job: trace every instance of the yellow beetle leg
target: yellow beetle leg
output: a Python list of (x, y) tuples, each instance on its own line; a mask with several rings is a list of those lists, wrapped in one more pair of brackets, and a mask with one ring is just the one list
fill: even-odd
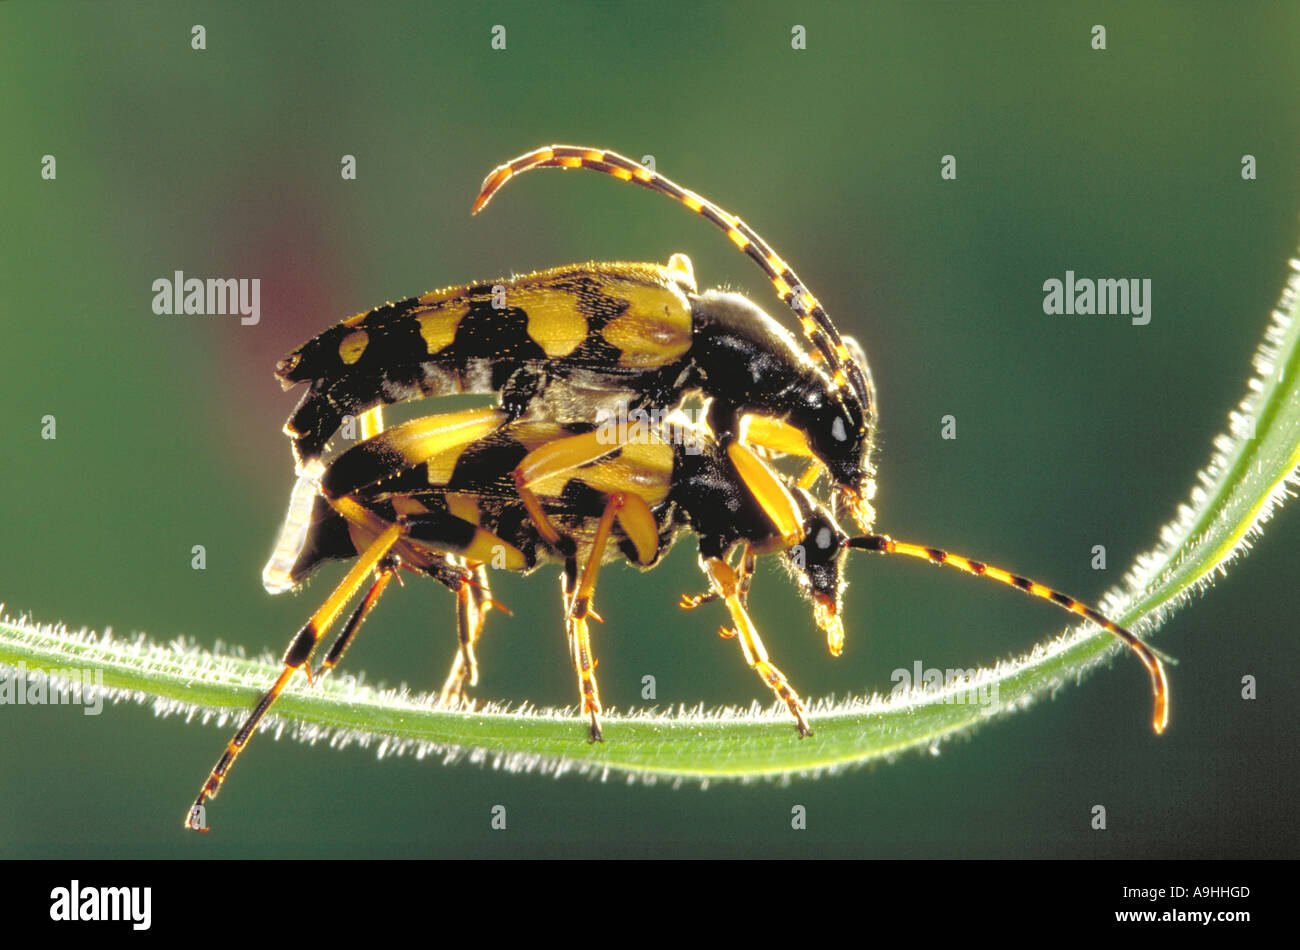
[(796, 727), (801, 737), (813, 734), (807, 722), (805, 706), (779, 669), (769, 661), (766, 651), (741, 599), (741, 576), (720, 558), (701, 558), (700, 563), (713, 589), (724, 601), (730, 613), (746, 662), (786, 705), (796, 722)]
[(286, 651), (283, 660), (284, 668), (274, 684), (263, 696), (229, 743), (208, 777), (186, 817), (186, 827), (205, 831), (195, 820), (207, 800), (216, 796), (236, 758), (244, 748), (262, 719), (298, 669), (305, 669), (310, 677), (309, 659), (314, 649), (339, 613), (368, 577), (385, 558), (403, 534), (400, 525), (391, 525), (367, 548), (338, 586), (295, 636)]
[(790, 547), (803, 539), (802, 521), (799, 510), (789, 492), (768, 466), (750, 449), (738, 441), (727, 445), (727, 453), (741, 478), (765, 512), (780, 536), (784, 547)]

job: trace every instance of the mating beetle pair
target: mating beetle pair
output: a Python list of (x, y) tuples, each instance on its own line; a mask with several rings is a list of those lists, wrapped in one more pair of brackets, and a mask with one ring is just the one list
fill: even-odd
[[(491, 605), (485, 567), (527, 571), (547, 561), (561, 563), (566, 631), (592, 740), (601, 739), (600, 708), (588, 624), (599, 566), (620, 556), (646, 569), (685, 529), (697, 535), (708, 594), (683, 598), (683, 607), (721, 599), (746, 660), (788, 708), (801, 735), (811, 733), (802, 701), (768, 656), (745, 604), (756, 555), (779, 553), (807, 596), (834, 655), (843, 647), (841, 566), (848, 548), (910, 555), (989, 577), (1055, 603), (1106, 628), (1135, 651), (1152, 676), (1157, 732), (1168, 720), (1167, 690), (1161, 660), (1135, 636), (1069, 596), (982, 562), (873, 534), (872, 389), (865, 361), (780, 257), (738, 217), (621, 155), (597, 149), (552, 145), (494, 169), (473, 208), (478, 212), (511, 177), (536, 167), (589, 168), (669, 195), (716, 224), (765, 271), (781, 299), (795, 311), (812, 352), (741, 294), (698, 290), (689, 259), (677, 253), (666, 264), (591, 263), (562, 267), (517, 278), (437, 290), (351, 317), (310, 340), (280, 362), (275, 371), (286, 388), (306, 381), (308, 389), (285, 426), (300, 474), (279, 544), (263, 576), (271, 592), (294, 588), (325, 559), (357, 559), (351, 571), (290, 643), (280, 676), (233, 738), (197, 796), (196, 807), (215, 795), (234, 760), (296, 670), (310, 671), (311, 655), (333, 621), (369, 580), (369, 587), (319, 668), (332, 669), (390, 580), (402, 566), (433, 577), (457, 593), (459, 649), (442, 697), (457, 702), (477, 677), (473, 649)], [(451, 393), (493, 394), (497, 407), (429, 416), (383, 430), (382, 406)], [(687, 448), (659, 425), (634, 441), (611, 439), (601, 419), (647, 409), (659, 411), (691, 439)], [(348, 415), (362, 418), (363, 442), (325, 461), (327, 444)], [(798, 479), (768, 464), (777, 455), (802, 459), (808, 466)], [(704, 400), (703, 424), (692, 426), (679, 413), (690, 396)], [(863, 534), (849, 538), (835, 520), (846, 509)], [(828, 501), (813, 492), (823, 473), (831, 484)]]

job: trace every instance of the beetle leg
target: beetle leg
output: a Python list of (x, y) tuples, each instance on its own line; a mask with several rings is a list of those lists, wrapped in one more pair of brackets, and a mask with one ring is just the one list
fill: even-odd
[[(738, 564), (738, 569), (740, 584), (740, 591), (739, 595), (741, 604), (747, 606), (747, 597), (756, 565), (756, 558), (750, 546), (746, 543), (743, 547), (741, 559)], [(718, 600), (720, 596), (716, 591), (710, 591), (705, 593), (696, 595), (682, 595), (678, 605), (684, 609), (693, 609), (704, 604)], [(728, 631), (728, 636), (734, 636), (734, 632)]]
[[(601, 708), (594, 671), (596, 664), (591, 647), (587, 622), (596, 580), (613, 524), (625, 505), (629, 496), (620, 492), (611, 496), (599, 521), (587, 554), (587, 561), (571, 597), (566, 598), (566, 625), (571, 654), (578, 677), (582, 701), (582, 712), (590, 716), (590, 741), (602, 741), (600, 720)], [(566, 573), (565, 593), (572, 586)]]
[(530, 489), (542, 480), (559, 475), (596, 461), (620, 448), (619, 444), (610, 444), (599, 431), (595, 431), (553, 440), (535, 449), (523, 458), (513, 473), (516, 487), (520, 498), (543, 538), (566, 558), (573, 555), (573, 539), (564, 538), (544, 510), (538, 496)]
[(741, 479), (771, 521), (782, 541), (783, 547), (790, 547), (803, 539), (802, 519), (800, 511), (785, 485), (773, 472), (770, 467), (742, 442), (731, 442), (727, 447), (727, 453)]
[(714, 557), (701, 557), (700, 563), (713, 589), (724, 601), (731, 615), (738, 640), (747, 663), (786, 705), (796, 722), (796, 727), (801, 737), (813, 734), (807, 722), (805, 706), (779, 669), (770, 662), (760, 637), (741, 600), (741, 579), (737, 572), (722, 559)]
[(486, 613), (493, 605), (487, 583), (486, 570), (480, 563), (473, 570), (473, 582), (468, 577), (457, 590), (457, 630), (459, 647), (448, 676), (440, 692), (440, 705), (461, 706), (466, 702), (466, 687), (478, 685), (478, 667), (474, 648), (482, 632)]
[(494, 533), (465, 518), (446, 512), (427, 512), (399, 516), (399, 521), (407, 532), (409, 545), (431, 565), (421, 567), (425, 573), (432, 573), (457, 595), (457, 653), (440, 693), (439, 704), (459, 707), (464, 701), (466, 686), (477, 685), (478, 677), (474, 647), (481, 634), (487, 610), (500, 605), (491, 599), (485, 567), (490, 562), (506, 569), (521, 570), (529, 563), (524, 553)]
[(358, 441), (364, 441), (382, 432), (384, 427), (382, 406), (376, 406), (363, 412), (357, 417), (358, 427)]
[(742, 548), (742, 554), (738, 565), (740, 584), (740, 598), (742, 605), (747, 605), (747, 598), (756, 566), (756, 557), (749, 545), (745, 544)]
[(389, 582), (396, 577), (400, 562), (389, 554), (379, 565), (375, 579), (367, 593), (355, 609), (314, 674), (314, 678), (319, 679), (336, 666), (370, 611), (375, 605)]
[(803, 431), (778, 418), (759, 414), (748, 414), (742, 417), (740, 424), (740, 440), (750, 446), (760, 447), (770, 451), (802, 458), (815, 458)]
[(401, 537), (404, 528), (395, 524), (386, 528), (364, 552), (338, 586), (293, 638), (283, 657), (284, 668), (274, 684), (264, 695), (231, 740), (211, 772), (186, 816), (186, 827), (203, 830), (196, 819), (206, 801), (216, 796), (229, 770), (262, 719), (298, 669), (310, 671), (309, 662), (312, 652), (339, 613)]

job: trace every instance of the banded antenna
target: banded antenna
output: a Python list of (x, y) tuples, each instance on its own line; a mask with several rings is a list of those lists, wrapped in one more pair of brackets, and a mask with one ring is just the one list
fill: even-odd
[(637, 184), (675, 199), (721, 228), (732, 242), (758, 264), (771, 281), (778, 296), (799, 318), (802, 331), (824, 361), (837, 388), (841, 390), (851, 388), (858, 402), (865, 407), (871, 406), (867, 374), (843, 339), (820, 303), (779, 255), (741, 219), (696, 193), (616, 152), (577, 146), (553, 145), (535, 150), (497, 167), (485, 178), (471, 214), (478, 214), (506, 182), (522, 172), (541, 167), (586, 168)]
[(849, 538), (845, 543), (847, 547), (887, 554), (903, 555), (958, 569), (969, 574), (991, 579), (1052, 603), (1093, 623), (1110, 633), (1125, 644), (1138, 657), (1149, 673), (1154, 698), (1153, 729), (1157, 734), (1165, 731), (1169, 717), (1169, 700), (1167, 680), (1160, 654), (1129, 630), (1120, 626), (1098, 611), (1068, 595), (1030, 579), (989, 564), (940, 549), (902, 541), (897, 541), (886, 535), (872, 535)]

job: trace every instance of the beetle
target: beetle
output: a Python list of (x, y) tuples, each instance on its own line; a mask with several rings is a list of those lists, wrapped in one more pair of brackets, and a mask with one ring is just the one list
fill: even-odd
[[(809, 600), (834, 654), (843, 647), (841, 566), (847, 541), (830, 512), (807, 491), (776, 475), (762, 491), (787, 498), (800, 519), (794, 525), (773, 519), (706, 432), (674, 419), (639, 443), (605, 444), (595, 462), (587, 460), (587, 445), (600, 444), (605, 435), (591, 424), (534, 421), (510, 423), (499, 409), (477, 409), (414, 419), (372, 436), (321, 466), (310, 497), (295, 490), (280, 541), (264, 574), (269, 590), (294, 590), (328, 560), (355, 559), (353, 568), (292, 640), (285, 653), (283, 671), (230, 742), (195, 801), (195, 809), (215, 795), (235, 759), (296, 670), (310, 671), (311, 656), (331, 624), (373, 573), (375, 577), (316, 673), (317, 677), (337, 664), (369, 611), (401, 566), (429, 576), (457, 593), (459, 651), (442, 693), (445, 702), (457, 702), (478, 677), (473, 650), (491, 601), (484, 566), (526, 572), (551, 561), (561, 563), (566, 628), (592, 742), (602, 740), (601, 710), (588, 627), (597, 575), (601, 564), (621, 557), (644, 570), (653, 566), (686, 528), (698, 534), (700, 565), (712, 588), (707, 595), (682, 598), (686, 608), (717, 598), (725, 603), (746, 661), (789, 709), (800, 735), (811, 734), (803, 702), (768, 656), (745, 603), (756, 556), (777, 552)], [(186, 824), (195, 828), (193, 808)]]
[(780, 298), (795, 311), (814, 352), (809, 356), (785, 328), (742, 294), (715, 290), (699, 292), (689, 257), (674, 253), (666, 264), (594, 262), (564, 266), (517, 277), (444, 288), (356, 314), (312, 338), (279, 361), (275, 373), (285, 388), (309, 384), (285, 426), (299, 468), (320, 457), (342, 420), (407, 400), (456, 393), (495, 394), (509, 419), (547, 418), (561, 423), (591, 421), (600, 410), (673, 409), (695, 391), (707, 400), (707, 426), (726, 451), (737, 441), (810, 460), (803, 484), (810, 487), (825, 469), (836, 488), (835, 501), (846, 507), (863, 530), (871, 529), (874, 486), (871, 450), (873, 399), (869, 372), (854, 342), (841, 337), (825, 311), (785, 262), (745, 222), (695, 193), (613, 151), (558, 145), (536, 150), (495, 169), (487, 178), (472, 211), (478, 213), (507, 180), (531, 168), (554, 166), (595, 169), (675, 198), (716, 224), (769, 275)]
[[(315, 674), (320, 677), (338, 663), (362, 623), (401, 566), (428, 575), (456, 592), (459, 650), (443, 692), (444, 701), (459, 701), (478, 676), (473, 650), (491, 601), (484, 566), (528, 572), (545, 563), (560, 562), (566, 629), (591, 741), (602, 739), (601, 709), (588, 626), (598, 571), (603, 563), (621, 558), (645, 570), (653, 566), (685, 529), (698, 536), (700, 566), (711, 588), (706, 595), (682, 598), (682, 607), (723, 600), (746, 661), (787, 707), (801, 736), (811, 735), (803, 701), (769, 657), (745, 604), (756, 555), (778, 553), (814, 605), (814, 616), (835, 655), (843, 645), (841, 606), (843, 560), (850, 549), (909, 555), (1001, 581), (1094, 621), (1127, 643), (1149, 669), (1156, 701), (1155, 726), (1162, 730), (1167, 716), (1167, 691), (1160, 659), (1135, 636), (1071, 597), (983, 562), (878, 535), (846, 536), (820, 501), (779, 474), (766, 486), (762, 468), (738, 478), (731, 458), (706, 430), (683, 421), (633, 442), (612, 443), (593, 423), (509, 422), (504, 411), (483, 408), (415, 419), (374, 435), (320, 467), (310, 498), (295, 491), (282, 538), (265, 573), (279, 590), (297, 588), (328, 559), (356, 559), (351, 570), (288, 645), (282, 672), (228, 744), (187, 815), (186, 826), (197, 827), (201, 807), (217, 793), (237, 756), (297, 669), (311, 674), (311, 658), (330, 625), (374, 573), (374, 578)], [(784, 509), (768, 510), (762, 497), (781, 494), (799, 514), (797, 524), (782, 523)]]

